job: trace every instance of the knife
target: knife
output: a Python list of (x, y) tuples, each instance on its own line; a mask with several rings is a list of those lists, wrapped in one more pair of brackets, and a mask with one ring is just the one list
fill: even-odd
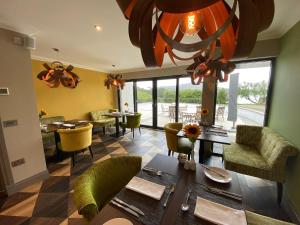
[(163, 206), (166, 207), (170, 196), (175, 190), (176, 185), (174, 184), (172, 184), (171, 187), (170, 192), (169, 192), (167, 197), (165, 201)]
[(113, 200), (111, 200), (111, 202), (113, 205), (118, 207), (124, 210), (130, 214), (138, 218), (139, 218), (139, 215), (134, 211), (133, 210), (122, 205)]
[(132, 205), (127, 203), (116, 197), (113, 199), (113, 200), (122, 205), (123, 205), (136, 212), (139, 213), (139, 214), (144, 216), (145, 215), (143, 211), (142, 211), (138, 208)]

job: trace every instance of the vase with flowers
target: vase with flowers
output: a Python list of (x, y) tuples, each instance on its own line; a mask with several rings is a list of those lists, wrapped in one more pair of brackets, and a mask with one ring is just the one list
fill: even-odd
[(125, 102), (124, 105), (124, 112), (127, 113), (128, 112), (128, 108), (129, 106), (128, 102)]
[(207, 108), (203, 107), (201, 110), (201, 125), (205, 127), (208, 127), (210, 125), (208, 120), (209, 110)]
[(192, 144), (191, 159), (190, 161), (186, 161), (184, 165), (184, 167), (185, 169), (195, 171), (196, 169), (196, 165), (194, 157), (194, 151), (195, 143), (198, 137), (201, 133), (201, 129), (199, 125), (195, 124), (188, 124), (184, 126), (183, 130), (186, 136)]

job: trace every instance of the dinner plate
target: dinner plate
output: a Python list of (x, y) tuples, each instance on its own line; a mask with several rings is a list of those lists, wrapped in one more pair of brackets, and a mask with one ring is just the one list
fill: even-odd
[[(211, 169), (206, 169), (205, 167), (204, 172), (205, 176), (214, 181), (220, 183), (230, 183), (232, 179), (232, 178), (229, 172), (228, 171), (221, 168), (215, 167), (208, 167)], [(218, 175), (218, 174), (222, 174), (223, 176)]]
[(103, 225), (132, 225), (134, 224), (130, 221), (124, 218), (116, 218), (112, 219), (104, 223)]
[(60, 125), (64, 123), (62, 122), (53, 122), (52, 124), (56, 125)]
[(75, 127), (75, 125), (73, 124), (63, 124), (64, 127)]

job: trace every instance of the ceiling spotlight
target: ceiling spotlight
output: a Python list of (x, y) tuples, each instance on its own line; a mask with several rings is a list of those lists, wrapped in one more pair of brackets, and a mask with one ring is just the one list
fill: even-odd
[(102, 29), (100, 25), (94, 25), (94, 26), (96, 30), (97, 31), (101, 31)]

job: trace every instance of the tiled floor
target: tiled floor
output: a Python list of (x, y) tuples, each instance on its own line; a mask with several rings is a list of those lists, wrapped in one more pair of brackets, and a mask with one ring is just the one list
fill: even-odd
[[(0, 225), (77, 225), (86, 224), (85, 220), (78, 214), (72, 200), (72, 185), (76, 179), (76, 177), (82, 173), (93, 164), (108, 158), (113, 154), (126, 154), (139, 155), (143, 157), (143, 165), (150, 161), (157, 153), (167, 154), (167, 150), (164, 133), (161, 131), (156, 131), (148, 129), (142, 129), (142, 135), (136, 134), (134, 141), (130, 133), (121, 138), (117, 139), (113, 138), (108, 135), (94, 135), (93, 142), (93, 147), (94, 157), (92, 160), (88, 151), (78, 154), (76, 158), (76, 165), (72, 169), (70, 160), (67, 159), (60, 163), (49, 165), (49, 171), (51, 175), (47, 180), (36, 183), (28, 187), (4, 200), (0, 200)], [(262, 180), (242, 175), (239, 175), (239, 181), (241, 185), (244, 199), (251, 208), (256, 210), (256, 212), (281, 219), (288, 220), (283, 210), (278, 207), (276, 203), (276, 190), (274, 184)], [(212, 157), (207, 160), (207, 164), (218, 166), (222, 166), (222, 161), (220, 157)]]

